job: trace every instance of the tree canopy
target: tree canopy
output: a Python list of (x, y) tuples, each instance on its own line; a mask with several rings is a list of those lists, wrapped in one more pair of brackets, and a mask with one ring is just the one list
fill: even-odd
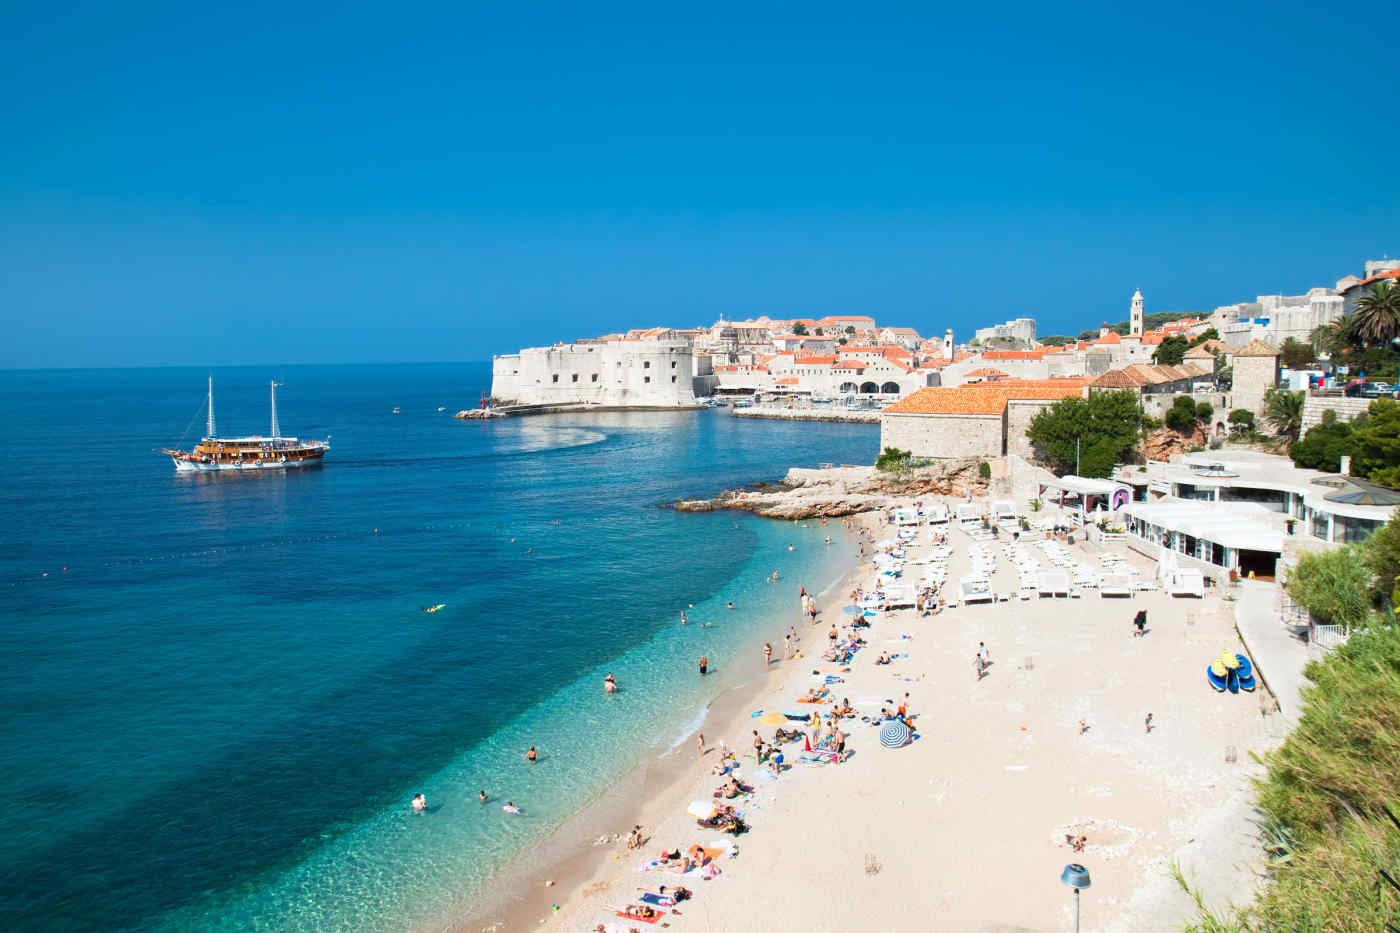
[(803, 336), (807, 335), (808, 331), (804, 323), (799, 322), (792, 325), (792, 334), (799, 336)]
[(1296, 440), (1301, 426), (1302, 409), (1306, 393), (1291, 391), (1276, 387), (1267, 390), (1265, 397), (1265, 419), (1279, 435)]
[(1164, 338), (1153, 355), (1154, 360), (1158, 365), (1171, 366), (1179, 365), (1183, 361), (1185, 354), (1190, 347), (1190, 342), (1183, 336), (1170, 336)]
[(1208, 341), (1214, 340), (1218, 341), (1220, 336), (1216, 328), (1210, 327), (1200, 334), (1190, 340), (1190, 347), (1196, 347)]
[(1358, 299), (1352, 317), (1351, 330), (1364, 346), (1384, 345), (1400, 334), (1400, 291), (1387, 282), (1377, 282), (1371, 286), (1369, 292)]
[(1365, 477), (1378, 484), (1400, 489), (1400, 403), (1390, 399), (1377, 399), (1370, 404), (1367, 416), (1364, 420), (1359, 419), (1352, 424), (1353, 469), (1356, 474)]
[(1340, 469), (1340, 456), (1352, 453), (1353, 437), (1353, 424), (1337, 420), (1330, 410), (1322, 423), (1308, 430), (1302, 438), (1293, 444), (1289, 452), (1294, 463), (1299, 467), (1337, 473)]
[(1132, 450), (1141, 432), (1144, 416), (1137, 393), (1126, 391), (1093, 392), (1088, 399), (1068, 398), (1055, 403), (1033, 417), (1025, 436), (1040, 450), (1054, 472), (1063, 474), (1076, 472), (1076, 441), (1079, 447), (1078, 474), (1091, 477), (1108, 477), (1115, 466)]
[(1316, 356), (1314, 349), (1310, 344), (1300, 342), (1289, 336), (1280, 347), (1280, 353), (1282, 365), (1291, 369), (1301, 369), (1307, 367), (1315, 362)]

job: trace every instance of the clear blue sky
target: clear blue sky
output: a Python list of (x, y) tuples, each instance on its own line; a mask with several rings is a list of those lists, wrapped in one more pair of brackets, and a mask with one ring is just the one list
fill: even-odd
[(23, 367), (485, 359), (492, 353), (635, 326), (702, 324), (723, 316), (863, 313), (937, 334), (1030, 314), (1047, 334), (1124, 318), (1135, 286), (1153, 310), (1195, 309), (1328, 283), (1384, 253), (1400, 254), (1399, 128), (1391, 113), (1397, 84), (1389, 5), (1273, 3), (1256, 7), (1016, 4), (589, 4), (435, 3), (43, 4), (31, 0), (0, 12), (0, 366)]

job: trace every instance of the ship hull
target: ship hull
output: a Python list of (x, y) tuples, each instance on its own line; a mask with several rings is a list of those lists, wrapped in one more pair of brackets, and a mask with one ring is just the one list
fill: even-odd
[(177, 473), (247, 472), (251, 471), (292, 469), (320, 465), (322, 457), (290, 459), (282, 461), (276, 460), (257, 460), (214, 462), (194, 461), (177, 457), (172, 457)]

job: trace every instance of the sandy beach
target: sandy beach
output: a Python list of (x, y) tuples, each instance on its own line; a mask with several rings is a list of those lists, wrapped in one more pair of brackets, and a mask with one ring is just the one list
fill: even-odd
[[(644, 922), (618, 920), (609, 906), (631, 904), (640, 889), (683, 884), (695, 893), (656, 925), (694, 930), (1063, 930), (1072, 928), (1072, 894), (1058, 879), (1066, 862), (1081, 862), (1093, 875), (1081, 899), (1082, 930), (1168, 930), (1193, 917), (1192, 903), (1171, 876), (1174, 863), (1214, 906), (1250, 897), (1258, 861), (1248, 783), (1255, 754), (1279, 744), (1287, 727), (1279, 715), (1262, 716), (1258, 695), (1215, 694), (1205, 683), (1204, 667), (1224, 649), (1241, 651), (1228, 592), (1210, 591), (1205, 599), (1174, 599), (1158, 591), (1107, 599), (1090, 589), (1078, 596), (976, 604), (922, 617), (913, 610), (882, 611), (862, 633), (867, 643), (832, 690), (855, 704), (858, 717), (842, 720), (852, 755), (839, 765), (799, 763), (802, 742), (783, 747), (791, 768), (775, 780), (757, 779), (753, 758), (738, 759), (755, 792), (738, 803), (751, 829), (734, 840), (736, 855), (718, 858), (719, 875), (710, 880), (637, 870), (659, 852), (719, 839), (684, 812), (688, 801), (709, 798), (722, 779), (711, 775), (721, 738), (739, 755), (750, 751), (753, 728), (770, 740), (774, 730), (749, 718), (756, 710), (810, 711), (795, 700), (838, 667), (819, 659), (833, 621), (845, 632), (852, 616), (842, 611), (855, 584), (870, 589), (876, 572), (867, 560), (825, 595), (815, 627), (799, 620), (796, 580), (791, 618), (774, 620), (775, 652), (767, 671), (755, 651), (753, 678), (712, 703), (701, 727), (711, 751), (698, 761), (694, 739), (636, 772), (555, 834), (556, 846), (502, 881), (509, 895), (453, 930), (581, 930), (649, 928)], [(902, 749), (881, 747), (877, 725), (860, 721), (908, 692), (918, 738)], [(970, 569), (968, 534), (950, 526), (947, 594)], [(1013, 592), (1018, 576), (997, 542), (993, 591)], [(802, 636), (803, 658), (784, 662), (780, 635), (792, 624)], [(638, 822), (649, 839), (638, 853), (610, 840)], [(1153, 563), (1119, 544), (1110, 546), (1146, 579), (1153, 578)], [(876, 539), (894, 535), (882, 513), (859, 518)], [(912, 561), (931, 549), (930, 529), (920, 526), (907, 554)], [(1081, 541), (1071, 548), (1075, 560), (1094, 565), (1103, 549)], [(991, 654), (987, 674), (978, 680), (973, 659), (981, 641)], [(1147, 635), (1133, 638), (1131, 621), (1139, 609), (1148, 611)], [(1084, 850), (1073, 852), (1065, 837), (1084, 837)], [(888, 667), (874, 663), (883, 650), (897, 656)]]

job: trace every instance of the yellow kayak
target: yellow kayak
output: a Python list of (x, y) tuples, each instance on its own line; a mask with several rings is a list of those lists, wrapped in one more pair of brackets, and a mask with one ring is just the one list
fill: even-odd
[(435, 613), (439, 611), (444, 608), (446, 604), (439, 604), (429, 607), (423, 608), (422, 611), (428, 613)]

